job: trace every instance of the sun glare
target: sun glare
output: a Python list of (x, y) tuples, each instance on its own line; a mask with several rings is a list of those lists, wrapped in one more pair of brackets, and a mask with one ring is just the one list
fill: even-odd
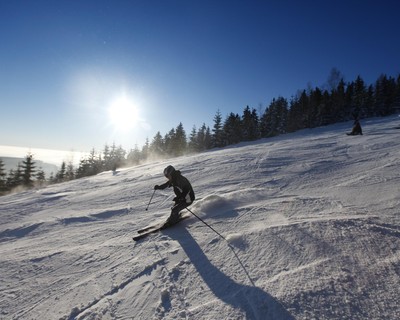
[(128, 131), (136, 125), (138, 121), (138, 110), (134, 103), (128, 98), (124, 96), (116, 99), (111, 104), (108, 111), (111, 124), (118, 130), (123, 131)]

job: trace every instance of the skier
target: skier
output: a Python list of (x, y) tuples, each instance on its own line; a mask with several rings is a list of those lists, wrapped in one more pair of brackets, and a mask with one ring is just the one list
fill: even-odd
[(358, 118), (356, 118), (354, 124), (354, 125), (351, 132), (349, 133), (346, 134), (348, 135), (362, 135), (362, 129)]
[(190, 183), (186, 177), (182, 176), (180, 171), (175, 169), (173, 166), (169, 165), (164, 170), (164, 174), (168, 181), (163, 184), (154, 186), (154, 190), (162, 190), (168, 187), (173, 187), (176, 196), (173, 200), (175, 203), (171, 210), (171, 214), (164, 225), (164, 227), (168, 227), (179, 222), (180, 218), (180, 211), (192, 204), (195, 199), (195, 195), (192, 187)]

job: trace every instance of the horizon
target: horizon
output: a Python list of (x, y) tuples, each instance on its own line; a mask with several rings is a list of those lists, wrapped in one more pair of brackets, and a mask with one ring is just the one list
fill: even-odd
[[(42, 162), (50, 164), (55, 165), (59, 168), (63, 162), (67, 163), (72, 162), (73, 166), (78, 166), (80, 161), (88, 156), (90, 152), (86, 152), (70, 150), (71, 151), (65, 150), (50, 149), (38, 148), (22, 147), (14, 146), (0, 145), (0, 160), (2, 157), (24, 159), (28, 154), (32, 154), (34, 156), (34, 160), (42, 161)], [(339, 121), (328, 125), (335, 125), (341, 123), (347, 122), (351, 122), (354, 120), (349, 120), (345, 121)], [(400, 114), (393, 113), (393, 114), (379, 118), (384, 118), (393, 116), (400, 117)], [(102, 153), (104, 149), (97, 149), (93, 148), (97, 154)], [(128, 154), (131, 149), (126, 149), (122, 144), (121, 146)], [(365, 118), (360, 119), (362, 120), (372, 119), (376, 117), (368, 117)], [(188, 139), (188, 134), (186, 134), (186, 138)], [(265, 139), (265, 137), (257, 139)], [(321, 126), (325, 127), (326, 125)]]
[(38, 148), (26, 148), (14, 146), (10, 146), (0, 145), (0, 158), (13, 158), (24, 159), (29, 153), (33, 154), (34, 160), (41, 161), (45, 163), (56, 165), (59, 168), (64, 160), (66, 163), (71, 162), (75, 165), (78, 165), (81, 158), (85, 157), (88, 153), (84, 152), (74, 151), (59, 150)]

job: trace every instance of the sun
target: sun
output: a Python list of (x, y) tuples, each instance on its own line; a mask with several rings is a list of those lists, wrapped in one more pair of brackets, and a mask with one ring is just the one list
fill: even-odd
[(137, 107), (132, 100), (125, 96), (121, 96), (114, 100), (110, 105), (108, 111), (110, 121), (116, 130), (122, 131), (126, 132), (134, 128), (137, 123), (139, 119), (138, 111)]

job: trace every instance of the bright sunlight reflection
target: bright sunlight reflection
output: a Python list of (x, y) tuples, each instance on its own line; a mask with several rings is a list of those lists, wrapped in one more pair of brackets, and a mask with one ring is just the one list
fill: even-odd
[(111, 104), (108, 110), (109, 114), (110, 120), (115, 129), (121, 131), (129, 131), (138, 123), (139, 119), (138, 110), (133, 101), (126, 96), (122, 96), (114, 100)]

